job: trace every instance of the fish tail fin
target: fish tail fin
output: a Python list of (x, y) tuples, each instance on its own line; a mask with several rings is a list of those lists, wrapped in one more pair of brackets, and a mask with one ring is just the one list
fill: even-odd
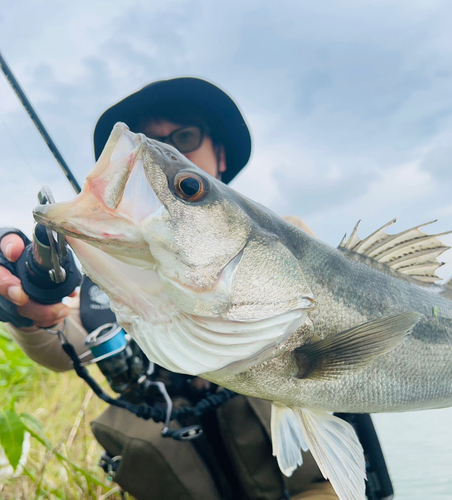
[(321, 410), (304, 409), (296, 408), (292, 409), (278, 403), (273, 403), (271, 427), (272, 433), (273, 453), (276, 457), (281, 470), (286, 476), (290, 476), (293, 472), (303, 461), (300, 448), (305, 451), (309, 448), (324, 477), (330, 481), (340, 500), (365, 500), (365, 463), (363, 451), (360, 443), (352, 426), (341, 419)]

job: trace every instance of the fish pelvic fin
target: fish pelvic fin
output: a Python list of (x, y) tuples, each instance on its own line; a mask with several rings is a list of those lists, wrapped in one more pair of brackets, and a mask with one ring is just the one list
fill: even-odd
[(293, 351), (299, 370), (296, 378), (331, 379), (341, 375), (346, 371), (370, 362), (374, 359), (392, 350), (400, 344), (420, 319), (422, 315), (416, 312), (407, 312), (371, 321), (360, 325), (312, 344), (300, 346)]
[(279, 403), (273, 402), (271, 408), (271, 429), (273, 456), (276, 456), (278, 464), (284, 475), (290, 477), (296, 468), (302, 465), (303, 461), (301, 450), (308, 451), (308, 448), (302, 433), (301, 429), (294, 412), (292, 409)]
[(305, 452), (309, 448), (324, 477), (330, 481), (340, 500), (365, 500), (365, 460), (361, 445), (352, 426), (343, 420), (322, 410), (291, 408), (279, 403), (272, 403), (271, 429), (272, 433), (273, 454), (277, 459), (280, 469), (286, 476), (290, 476), (297, 467), (302, 464), (301, 447)]
[(443, 243), (437, 238), (452, 231), (431, 235), (422, 232), (420, 228), (437, 221), (432, 221), (392, 235), (385, 232), (386, 228), (397, 221), (393, 219), (363, 240), (357, 236), (358, 222), (348, 239), (344, 236), (338, 248), (343, 249), (366, 256), (374, 261), (387, 266), (393, 270), (420, 281), (428, 283), (435, 283), (439, 278), (434, 272), (445, 263), (436, 260), (440, 255), (450, 248)]

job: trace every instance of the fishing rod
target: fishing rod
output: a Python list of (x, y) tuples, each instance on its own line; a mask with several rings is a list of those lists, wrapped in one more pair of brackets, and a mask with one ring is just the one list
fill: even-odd
[(5, 77), (9, 83), (19, 100), (22, 104), (33, 123), (36, 127), (66, 177), (76, 193), (77, 194), (81, 193), (81, 188), (78, 182), (47, 131), (45, 127), (19, 83), (0, 51), (0, 66)]

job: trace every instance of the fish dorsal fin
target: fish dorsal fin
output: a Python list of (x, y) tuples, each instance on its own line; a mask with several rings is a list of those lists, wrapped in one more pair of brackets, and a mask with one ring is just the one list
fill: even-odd
[(420, 228), (437, 221), (431, 221), (396, 234), (387, 234), (384, 230), (397, 221), (393, 219), (363, 240), (356, 235), (360, 221), (359, 220), (348, 239), (344, 236), (338, 248), (343, 248), (370, 258), (376, 262), (383, 264), (394, 270), (423, 282), (433, 283), (440, 278), (434, 273), (443, 263), (436, 260), (440, 255), (450, 248), (442, 243), (437, 237), (452, 233), (452, 231), (431, 235), (422, 232)]

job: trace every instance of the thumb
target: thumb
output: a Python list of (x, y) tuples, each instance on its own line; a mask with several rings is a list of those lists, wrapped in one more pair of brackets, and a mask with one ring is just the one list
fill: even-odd
[(22, 254), (24, 250), (25, 246), (23, 241), (21, 237), (16, 234), (8, 234), (1, 240), (0, 244), (0, 248), (4, 256), (11, 262), (16, 262)]

